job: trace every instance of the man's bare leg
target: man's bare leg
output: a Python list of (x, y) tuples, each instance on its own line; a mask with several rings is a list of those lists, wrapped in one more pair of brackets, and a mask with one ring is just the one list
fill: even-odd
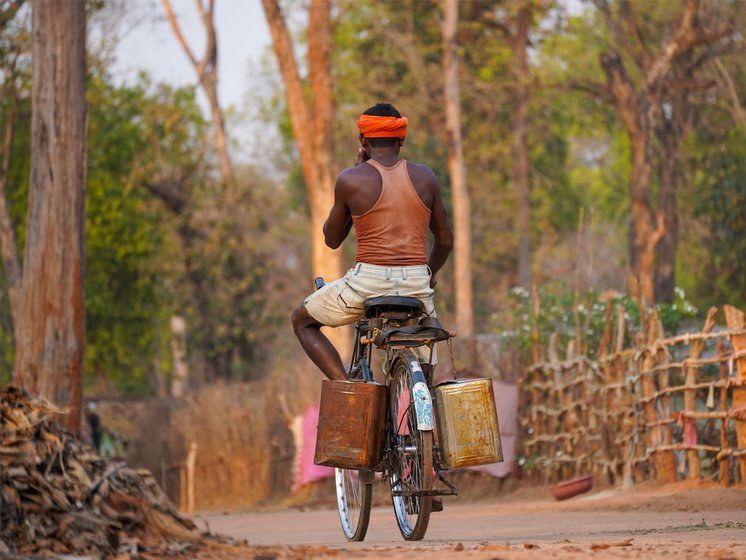
[(304, 306), (300, 305), (292, 314), (292, 322), (295, 333), (301, 345), (306, 353), (327, 378), (334, 380), (347, 380), (345, 369), (338, 352), (321, 330), (322, 325), (309, 314)]

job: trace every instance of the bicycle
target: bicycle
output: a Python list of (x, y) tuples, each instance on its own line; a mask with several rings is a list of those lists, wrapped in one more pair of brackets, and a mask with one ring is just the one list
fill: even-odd
[[(372, 488), (376, 472), (380, 472), (388, 482), (398, 527), (405, 540), (419, 540), (424, 537), (432, 510), (432, 496), (455, 495), (458, 491), (441, 475), (438, 463), (432, 398), (429, 389), (431, 380), (424, 370), (415, 349), (429, 347), (431, 359), (435, 342), (448, 339), (455, 334), (444, 330), (435, 318), (420, 320), (424, 313), (423, 304), (414, 297), (384, 296), (367, 300), (364, 305), (364, 317), (356, 325), (355, 343), (347, 380), (372, 383), (371, 366), (374, 347), (384, 352), (383, 379), (389, 393), (385, 443), (382, 461), (371, 470), (335, 468), (335, 476), (338, 510), (343, 531), (348, 541), (363, 541), (368, 528), (372, 501)], [(445, 489), (435, 488), (436, 481), (444, 482)]]

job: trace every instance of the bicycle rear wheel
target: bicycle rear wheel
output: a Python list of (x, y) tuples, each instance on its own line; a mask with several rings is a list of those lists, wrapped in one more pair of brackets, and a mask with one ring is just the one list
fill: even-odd
[(420, 431), (417, 427), (417, 420), (414, 405), (413, 387), (415, 382), (409, 361), (400, 359), (395, 363), (390, 389), (391, 459), (389, 478), (394, 510), (400, 531), (405, 540), (419, 540), (423, 538), (428, 526), (432, 505), (432, 497), (423, 493), (431, 490), (433, 481), (433, 431)]
[(372, 490), (373, 472), (336, 468), (335, 475), (338, 510), (343, 531), (348, 541), (363, 541), (366, 534), (369, 522), (372, 499)]

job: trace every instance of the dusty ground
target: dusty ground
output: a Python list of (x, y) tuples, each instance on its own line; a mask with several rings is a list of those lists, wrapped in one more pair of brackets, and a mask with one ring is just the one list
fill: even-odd
[[(655, 559), (746, 559), (746, 487), (724, 488), (704, 483), (694, 485), (680, 483), (662, 487), (641, 486), (629, 491), (609, 490), (583, 495), (564, 502), (555, 502), (544, 489), (516, 492), (509, 495), (470, 503), (445, 501), (445, 512), (432, 515), (426, 539), (418, 543), (406, 543), (401, 539), (390, 506), (379, 505), (373, 509), (369, 531), (364, 543), (347, 543), (342, 535), (335, 510), (323, 507), (194, 516), (200, 528), (209, 525), (210, 531), (248, 541), (248, 547), (232, 547), (216, 544), (189, 553), (187, 557), (200, 559), (347, 558), (400, 558), (529, 559), (551, 558), (559, 560), (590, 557), (601, 560), (634, 558)], [(375, 488), (379, 496), (383, 489)]]

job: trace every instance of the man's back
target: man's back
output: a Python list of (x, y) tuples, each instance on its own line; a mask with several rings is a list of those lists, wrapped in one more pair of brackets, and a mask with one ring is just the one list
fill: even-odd
[[(370, 158), (366, 163), (358, 166), (345, 176), (340, 192), (350, 212), (357, 235), (357, 262), (387, 266), (400, 266), (421, 265), (427, 263), (427, 233), (430, 222), (431, 209), (433, 197), (430, 185), (420, 179), (416, 187), (410, 175), (408, 162), (400, 159), (389, 165)], [(413, 165), (416, 174), (419, 170)]]
[[(353, 216), (362, 215), (373, 207), (380, 197), (382, 188), (382, 176), (372, 165), (359, 165), (354, 167), (343, 170), (338, 179), (342, 187), (346, 202)], [(428, 166), (407, 161), (407, 171), (412, 184), (419, 197), (427, 208), (431, 210), (435, 199), (435, 194), (438, 188), (437, 178)], [(389, 162), (379, 162), (383, 165), (390, 166)]]

